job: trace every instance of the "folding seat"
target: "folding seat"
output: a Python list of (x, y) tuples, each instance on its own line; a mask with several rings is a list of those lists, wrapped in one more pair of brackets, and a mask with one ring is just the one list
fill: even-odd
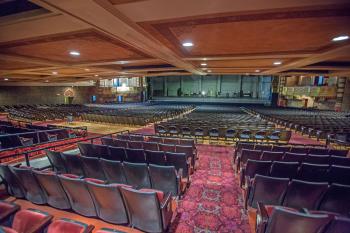
[(87, 181), (86, 183), (94, 202), (96, 208), (97, 216), (101, 219), (107, 222), (115, 224), (127, 224), (128, 220), (127, 213), (123, 201), (119, 188), (119, 186), (130, 187), (130, 186), (123, 184), (101, 184), (90, 181)]
[(38, 171), (33, 170), (33, 172), (35, 176), (39, 182), (41, 187), (47, 198), (47, 204), (55, 208), (62, 209), (70, 209), (71, 207), (67, 196), (57, 176), (54, 172), (50, 172)]
[(324, 233), (338, 233), (342, 232), (347, 233), (350, 228), (350, 219), (345, 217), (339, 216), (335, 216), (331, 223), (327, 229)]
[(291, 148), (290, 146), (282, 146), (274, 145), (272, 149), (272, 151), (279, 152), (289, 152)]
[(176, 145), (170, 144), (165, 144), (159, 143), (159, 151), (170, 152), (175, 152), (176, 150)]
[(330, 159), (330, 164), (335, 165), (345, 166), (350, 167), (350, 158), (346, 157), (336, 156), (331, 156)]
[(150, 136), (152, 137), (148, 137), (148, 142), (150, 142), (163, 143), (164, 141), (165, 140), (161, 137)]
[(151, 184), (149, 175), (148, 171), (148, 167), (147, 164), (143, 163), (134, 163), (124, 162), (124, 173), (128, 184), (137, 189), (144, 188), (151, 188)]
[(178, 135), (179, 133), (179, 131), (177, 127), (173, 125), (168, 127), (168, 131), (171, 136)]
[(109, 160), (121, 161), (122, 162), (127, 160), (127, 157), (126, 152), (124, 147), (111, 147), (111, 146), (107, 149), (109, 149)]
[(128, 141), (128, 148), (133, 149), (143, 149), (143, 142), (137, 141)]
[(329, 149), (327, 148), (310, 148), (308, 153), (314, 155), (328, 155), (329, 153)]
[(329, 164), (330, 160), (330, 156), (328, 155), (318, 155), (310, 154), (306, 156), (303, 162), (307, 163), (316, 164)]
[(289, 179), (285, 178), (278, 178), (259, 175), (256, 175), (253, 182), (252, 187), (246, 199), (247, 202), (245, 207), (246, 209), (248, 204), (248, 206), (256, 209), (259, 202), (265, 205), (282, 205), (283, 200), (289, 183)]
[(109, 156), (108, 146), (104, 145), (93, 144), (93, 149), (92, 156), (89, 157), (91, 157), (108, 158)]
[(331, 183), (337, 183), (346, 185), (350, 185), (350, 167), (340, 166), (336, 165), (332, 165), (329, 170), (328, 173), (328, 181)]
[(17, 198), (24, 198), (25, 196), (25, 192), (24, 188), (18, 179), (13, 173), (10, 169), (8, 165), (2, 164), (0, 164), (0, 177), (4, 182), (6, 186), (8, 194), (9, 194)]
[(121, 187), (121, 191), (126, 204), (130, 221), (130, 226), (141, 230), (147, 232), (166, 232), (170, 224), (171, 219), (173, 214), (171, 206), (171, 195), (169, 194), (164, 197), (160, 197), (157, 192), (153, 191), (144, 191)]
[(249, 180), (253, 179), (256, 174), (262, 175), (266, 176), (269, 175), (270, 168), (272, 163), (271, 161), (266, 161), (252, 160), (248, 159), (248, 160), (245, 167), (243, 168), (241, 168), (240, 175), (240, 187), (242, 187), (245, 183), (245, 182), (248, 178)]
[(137, 163), (146, 163), (146, 159), (144, 154), (144, 150), (142, 149), (126, 149), (127, 159), (128, 162)]
[(288, 162), (274, 161), (272, 164), (270, 172), (270, 175), (274, 177), (287, 178), (291, 179), (296, 178), (298, 173), (299, 163), (297, 162)]
[(283, 201), (283, 206), (284, 206), (296, 209), (300, 209), (305, 208), (311, 210), (316, 210), (323, 196), (328, 189), (328, 183), (321, 183), (309, 182), (297, 180), (292, 180), (287, 188), (287, 192)]
[(53, 221), (51, 224), (50, 224), (47, 230), (47, 233), (63, 233), (67, 232), (72, 233), (91, 233), (94, 228), (94, 226), (85, 223), (70, 219), (64, 218)]
[(166, 128), (164, 126), (160, 125), (155, 125), (155, 130), (156, 134), (161, 135), (166, 135), (168, 132)]
[(179, 144), (181, 145), (192, 146), (195, 150), (195, 141), (192, 139), (179, 139)]
[(329, 152), (329, 154), (333, 156), (337, 156), (346, 157), (348, 153), (348, 150), (344, 150), (330, 149)]
[(271, 151), (272, 149), (272, 145), (257, 144), (256, 144), (254, 149), (256, 150), (265, 151)]
[(254, 138), (257, 142), (258, 140), (262, 141), (267, 139), (267, 132), (264, 130), (260, 130), (256, 132), (253, 137), (254, 137)]
[[(257, 232), (270, 233), (307, 233), (318, 233), (323, 232), (331, 221), (331, 217), (326, 214), (312, 214), (299, 212), (296, 210), (292, 210), (287, 208), (281, 207), (275, 207), (270, 217), (266, 213), (258, 219), (262, 219), (260, 223), (257, 228)], [(263, 213), (265, 212), (261, 211)]]
[(61, 156), (61, 152), (48, 150), (45, 150), (47, 157), (51, 165), (52, 166), (54, 171), (58, 173), (65, 173), (67, 172), (63, 158)]
[(143, 149), (146, 150), (153, 151), (157, 151), (159, 150), (158, 143), (152, 142), (143, 142)]
[(11, 165), (10, 169), (18, 179), (24, 189), (25, 193), (25, 198), (33, 203), (38, 204), (46, 204), (47, 202), (46, 196), (34, 175), (31, 168), (27, 167), (12, 167)]
[(198, 127), (194, 129), (194, 134), (195, 138), (202, 138), (203, 139), (205, 135), (204, 129), (203, 129), (199, 127)]
[(106, 179), (104, 175), (103, 171), (100, 165), (99, 160), (98, 158), (94, 158), (90, 157), (80, 156), (81, 161), (84, 174), (84, 177), (93, 178), (97, 179), (104, 180)]
[(112, 146), (114, 145), (114, 141), (113, 138), (109, 137), (103, 137), (102, 136), (101, 141), (103, 145)]
[(187, 158), (191, 158), (191, 166), (194, 167), (195, 165), (195, 160), (196, 160), (193, 147), (191, 146), (176, 145), (176, 150), (175, 148), (176, 153), (185, 153), (187, 157)]
[(162, 165), (166, 165), (166, 160), (165, 155), (163, 151), (152, 151), (144, 150), (145, 154), (147, 163), (152, 164)]
[(130, 135), (130, 141), (136, 141), (143, 142), (144, 140), (144, 139), (143, 135), (131, 134)]
[(188, 127), (181, 127), (181, 133), (182, 137), (191, 137), (192, 133), (190, 128)]
[(260, 160), (267, 161), (281, 161), (283, 158), (284, 153), (282, 152), (263, 151), (262, 155), (261, 156)]
[(309, 147), (302, 147), (292, 146), (290, 152), (291, 153), (304, 154), (308, 154), (309, 150)]
[(117, 134), (116, 138), (120, 140), (127, 140), (125, 141), (131, 140), (130, 135), (128, 134)]
[(260, 150), (254, 150), (242, 149), (242, 151), (237, 163), (236, 169), (237, 173), (239, 171), (241, 167), (244, 167), (248, 160), (248, 159), (255, 160), (260, 160), (261, 152)]
[(218, 140), (219, 138), (219, 130), (216, 128), (211, 128), (210, 130), (209, 128), (208, 135), (209, 133), (209, 138), (212, 139)]
[(224, 134), (225, 140), (233, 139), (232, 140), (234, 141), (237, 136), (237, 133), (235, 129), (227, 129), (225, 132), (225, 136)]
[(249, 130), (242, 130), (239, 134), (239, 140), (247, 140), (252, 139), (252, 132)]
[(82, 163), (80, 158), (81, 156), (69, 154), (67, 154), (63, 152), (61, 155), (64, 161), (65, 161), (66, 169), (68, 173), (73, 174), (80, 176), (84, 176), (84, 172), (82, 167)]
[(0, 200), (0, 225), (6, 225), (10, 222), (11, 218), (20, 208), (20, 206), (16, 204), (13, 203)]
[(118, 183), (125, 184), (127, 183), (123, 168), (123, 163), (119, 161), (114, 161), (110, 160), (100, 159), (100, 165), (109, 184), (110, 183)]
[(178, 172), (181, 168), (182, 169), (183, 175), (183, 177), (189, 179), (190, 170), (190, 166), (191, 162), (187, 157), (185, 153), (178, 153), (166, 152), (165, 154), (168, 167), (169, 166), (175, 166), (175, 167)]
[(348, 185), (332, 184), (327, 191), (320, 202), (320, 204), (317, 210), (324, 211), (339, 214), (349, 217), (350, 217), (350, 186)]
[(164, 192), (165, 193), (171, 193), (172, 196), (179, 196), (181, 195), (181, 191), (180, 187), (182, 176), (181, 178), (181, 174), (178, 174), (174, 166), (163, 166), (151, 164), (149, 166), (149, 171), (152, 187), (152, 189), (160, 190)]
[(128, 142), (127, 140), (117, 139), (113, 141), (115, 142), (114, 143), (115, 147), (119, 147), (126, 148), (128, 147)]
[(81, 155), (89, 157), (96, 157), (98, 156), (94, 154), (93, 144), (89, 143), (82, 143), (81, 142), (77, 143), (78, 145), (78, 147), (80, 151)]
[(179, 139), (177, 138), (164, 138), (163, 141), (164, 141), (163, 144), (178, 145), (179, 143)]
[(327, 174), (329, 167), (329, 165), (314, 164), (302, 163), (300, 166), (297, 177), (298, 177), (298, 179), (306, 181), (319, 182), (328, 182), (328, 174)]
[(283, 140), (283, 137), (281, 136), (281, 132), (280, 130), (276, 130), (272, 132), (268, 135), (267, 134), (267, 138), (269, 141), (273, 141), (278, 142), (279, 140)]
[(307, 156), (306, 154), (302, 154), (289, 152), (285, 152), (283, 159), (284, 162), (295, 162), (302, 163), (306, 157)]
[(37, 233), (44, 232), (44, 229), (48, 226), (50, 222), (53, 217), (47, 213), (39, 210), (33, 209), (28, 209), (24, 210), (20, 210), (15, 214), (14, 218), (10, 227), (1, 227), (0, 225), (0, 232), (11, 233)]
[(71, 206), (73, 210), (77, 213), (87, 217), (96, 217), (97, 215), (93, 201), (93, 200), (89, 192), (85, 181), (77, 176), (66, 174), (64, 175), (58, 175), (58, 176), (63, 187), (68, 197)]

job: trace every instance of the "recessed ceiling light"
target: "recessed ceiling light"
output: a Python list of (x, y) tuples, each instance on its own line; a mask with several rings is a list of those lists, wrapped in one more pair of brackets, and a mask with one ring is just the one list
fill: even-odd
[(93, 76), (97, 77), (100, 75), (96, 74)]
[(5, 82), (6, 81), (10, 80), (8, 78), (4, 78)]
[(70, 51), (69, 54), (73, 56), (80, 56), (80, 52), (76, 51)]
[(207, 70), (207, 68), (203, 67), (204, 68), (200, 68), (203, 70)]
[(276, 61), (272, 63), (275, 65), (281, 65), (283, 63), (280, 61)]
[(343, 35), (335, 37), (331, 40), (335, 42), (337, 41), (341, 41), (349, 39), (349, 36), (347, 35)]
[(206, 59), (208, 58), (203, 58), (204, 61), (208, 60)]
[(210, 72), (209, 73), (213, 71), (209, 70), (206, 72)]
[(201, 66), (207, 66), (207, 63), (201, 63)]
[(45, 80), (45, 82), (49, 82), (49, 80)]
[(53, 71), (52, 73), (53, 75), (57, 75), (59, 73), (57, 71)]
[(87, 68), (83, 69), (86, 71), (90, 71), (91, 70)]
[(184, 42), (182, 45), (185, 47), (192, 47), (193, 45), (193, 43), (191, 42)]
[(258, 69), (256, 70), (254, 71), (256, 72), (260, 72), (260, 70)]

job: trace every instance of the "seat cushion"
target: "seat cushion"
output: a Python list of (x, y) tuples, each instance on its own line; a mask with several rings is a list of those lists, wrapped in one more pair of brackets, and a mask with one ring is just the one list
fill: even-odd
[(73, 233), (84, 233), (88, 227), (88, 225), (83, 223), (78, 222), (64, 219), (59, 219), (61, 220), (57, 220), (50, 224), (47, 233), (62, 233), (66, 232)]
[(7, 217), (19, 209), (19, 207), (13, 204), (2, 201), (0, 201), (0, 221)]
[(146, 192), (156, 192), (158, 200), (161, 202), (162, 201), (164, 197), (164, 193), (163, 192), (159, 190), (152, 189), (142, 188), (144, 189), (140, 189), (139, 191)]
[(21, 233), (27, 232), (34, 229), (39, 229), (44, 223), (45, 225), (50, 218), (51, 217), (47, 213), (36, 210), (33, 210), (30, 209), (26, 210), (21, 210), (17, 212), (15, 216), (13, 221), (12, 228)]

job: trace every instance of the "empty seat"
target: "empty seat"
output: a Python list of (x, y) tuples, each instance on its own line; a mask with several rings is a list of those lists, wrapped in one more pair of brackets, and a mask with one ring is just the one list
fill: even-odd
[(98, 156), (94, 154), (93, 144), (89, 143), (83, 143), (79, 142), (78, 145), (78, 147), (80, 151), (81, 155), (89, 157), (96, 157)]
[(143, 149), (146, 150), (153, 151), (157, 151), (159, 150), (158, 143), (154, 142), (143, 142)]
[(151, 142), (159, 143), (163, 143), (163, 138), (161, 137), (148, 137), (148, 141)]
[(110, 146), (114, 146), (114, 142), (113, 138), (109, 137), (102, 137), (101, 140), (102, 144), (105, 145)]
[(180, 139), (179, 141), (180, 145), (193, 146), (191, 147), (195, 148), (195, 141), (192, 139)]
[(108, 159), (109, 157), (109, 153), (108, 146), (104, 145), (102, 145), (94, 144), (92, 148), (93, 148), (93, 152), (90, 153), (94, 155), (95, 156), (89, 156), (91, 157), (95, 157), (104, 158)]
[(283, 159), (283, 157), (284, 153), (282, 152), (277, 152), (267, 151), (263, 151), (262, 155), (261, 156), (260, 160), (267, 161), (279, 161)]
[(130, 141), (136, 141), (143, 142), (144, 140), (144, 139), (143, 135), (133, 134), (128, 135), (130, 136)]
[(168, 229), (173, 214), (171, 206), (171, 196), (170, 194), (162, 199), (159, 199), (156, 192), (150, 192), (140, 191), (122, 187), (121, 189), (126, 205), (129, 214), (130, 224), (131, 226), (147, 232), (164, 232)]
[(337, 183), (341, 184), (350, 185), (350, 167), (332, 165), (329, 170), (328, 173), (328, 181), (331, 183)]
[(309, 148), (307, 147), (302, 147), (292, 146), (290, 151), (291, 153), (304, 154), (308, 154), (309, 150)]
[(144, 150), (142, 149), (126, 149), (127, 159), (128, 162), (137, 163), (146, 163), (146, 159), (145, 157)]
[(332, 184), (327, 191), (320, 202), (319, 208), (317, 209), (324, 211), (331, 212), (343, 215), (349, 217), (350, 217), (350, 186), (346, 185)]
[(249, 130), (242, 130), (239, 134), (239, 139), (248, 140), (252, 138), (252, 132)]
[(348, 150), (342, 150), (334, 149), (330, 149), (328, 154), (330, 155), (337, 156), (346, 157), (348, 153)]
[(51, 224), (50, 224), (47, 230), (47, 233), (63, 233), (67, 232), (72, 233), (91, 233), (94, 227), (95, 226), (91, 225), (85, 223), (70, 219), (64, 218), (53, 221)]
[(166, 144), (175, 145), (179, 144), (179, 139), (177, 138), (164, 138), (163, 140), (163, 144)]
[(169, 166), (175, 166), (175, 167), (178, 172), (181, 168), (184, 176), (182, 177), (189, 178), (190, 172), (190, 160), (188, 160), (186, 154), (184, 153), (178, 153), (166, 152), (165, 154), (168, 167)]
[(81, 179), (77, 176), (71, 175), (60, 175), (58, 176), (63, 187), (69, 199), (72, 209), (79, 214), (89, 217), (96, 217), (97, 215), (93, 201), (93, 200), (87, 188), (85, 181)]
[(123, 161), (126, 161), (127, 156), (126, 153), (125, 148), (121, 147), (111, 147), (110, 145), (109, 150), (109, 160)]
[(350, 228), (350, 219), (345, 217), (337, 216), (335, 216), (331, 223), (325, 232), (326, 233), (338, 233), (342, 232), (347, 233)]
[(303, 162), (307, 163), (316, 164), (329, 164), (330, 158), (330, 156), (326, 155), (318, 155), (310, 154), (306, 156)]
[(335, 165), (345, 166), (350, 167), (350, 158), (346, 157), (336, 156), (331, 156), (330, 159), (330, 164)]
[(270, 172), (270, 175), (274, 177), (286, 178), (293, 179), (291, 178), (296, 178), (297, 176), (299, 164), (298, 162), (286, 162), (276, 161), (272, 163), (272, 164)]
[(295, 162), (302, 163), (307, 155), (305, 154), (295, 153), (289, 152), (285, 152), (283, 159), (284, 162)]
[(143, 149), (143, 142), (139, 141), (128, 141), (128, 148), (135, 149)]
[(256, 150), (242, 149), (242, 150), (241, 154), (239, 158), (239, 162), (237, 164), (237, 171), (241, 168), (239, 167), (244, 167), (248, 160), (248, 159), (255, 160), (260, 160), (261, 152), (260, 150)]
[(187, 157), (191, 159), (191, 164), (194, 168), (195, 161), (195, 157), (194, 150), (192, 146), (178, 145), (176, 145), (176, 153), (185, 153)]
[(160, 143), (159, 145), (159, 149), (160, 151), (169, 152), (175, 152), (176, 150), (176, 146), (173, 144), (164, 144)]
[(42, 189), (46, 195), (47, 199), (47, 203), (51, 206), (55, 208), (62, 209), (70, 209), (71, 207), (67, 196), (56, 174), (52, 172), (33, 171), (42, 188)]
[(66, 167), (63, 158), (61, 156), (61, 152), (48, 150), (45, 150), (46, 152), (47, 157), (50, 163), (54, 170), (55, 171), (59, 173), (67, 173)]
[(304, 208), (308, 209), (313, 210), (317, 209), (322, 197), (328, 188), (328, 183), (321, 183), (309, 182), (297, 180), (292, 180), (288, 187), (283, 203), (283, 206), (299, 209)]
[(128, 219), (126, 210), (123, 201), (121, 194), (118, 187), (123, 184), (99, 184), (91, 181), (87, 181), (86, 183), (95, 204), (96, 210), (98, 217), (105, 221), (116, 224), (124, 224), (128, 223)]
[(256, 143), (254, 150), (259, 150), (264, 152), (265, 151), (271, 151), (272, 149), (272, 145), (257, 144)]
[(115, 147), (127, 148), (128, 146), (128, 141), (126, 140), (125, 140), (118, 139), (114, 140), (114, 143)]
[(8, 194), (9, 194), (17, 198), (21, 198), (25, 197), (25, 192), (23, 187), (16, 176), (13, 173), (10, 169), (8, 165), (2, 164), (0, 164), (0, 176), (1, 178), (4, 182), (6, 186)]
[(84, 177), (94, 178), (103, 180), (107, 179), (105, 177), (98, 158), (90, 157), (80, 156), (81, 162), (82, 160), (82, 165), (84, 173)]
[(317, 155), (328, 155), (329, 153), (329, 149), (325, 148), (310, 148), (308, 153), (310, 154)]
[(163, 191), (165, 193), (171, 193), (172, 196), (178, 196), (181, 194), (180, 187), (181, 177), (179, 176), (178, 175), (174, 166), (162, 166), (151, 164), (149, 166), (149, 171), (152, 187), (154, 189)]
[(152, 151), (144, 150), (145, 154), (147, 163), (152, 164), (162, 165), (166, 165), (166, 160), (165, 155), (163, 151)]
[(263, 175), (269, 175), (270, 168), (272, 163), (271, 161), (267, 161), (251, 160), (249, 159), (244, 169), (243, 167), (240, 173), (241, 177), (240, 182), (241, 186), (244, 185), (245, 181), (246, 178), (253, 179), (256, 174)]
[(41, 187), (38, 182), (33, 173), (31, 168), (27, 167), (10, 167), (11, 171), (15, 174), (24, 189), (25, 193), (25, 198), (30, 201), (36, 204), (46, 204), (47, 202), (45, 193), (42, 191)]
[(68, 173), (73, 174), (80, 176), (84, 176), (84, 173), (80, 156), (76, 155), (69, 154), (63, 153), (61, 155), (64, 161), (65, 161), (66, 169)]
[(127, 183), (123, 168), (123, 163), (119, 161), (114, 161), (110, 160), (100, 159), (100, 164), (105, 176), (108, 183), (120, 183), (125, 184)]
[(3, 225), (7, 223), (10, 219), (11, 216), (20, 209), (20, 206), (16, 204), (13, 203), (0, 200), (0, 224)]
[(298, 175), (298, 179), (307, 181), (320, 182), (328, 182), (328, 176), (327, 174), (329, 166), (328, 165), (314, 164), (302, 163), (299, 169)]
[(291, 147), (289, 146), (282, 146), (274, 145), (272, 150), (278, 152), (289, 152)]
[(124, 162), (124, 171), (126, 179), (128, 184), (135, 188), (139, 189), (142, 188), (151, 188), (151, 183), (148, 171), (148, 167), (146, 163), (134, 163)]

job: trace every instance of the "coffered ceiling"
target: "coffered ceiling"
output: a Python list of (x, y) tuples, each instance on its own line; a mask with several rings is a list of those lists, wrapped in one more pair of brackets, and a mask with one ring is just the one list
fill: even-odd
[[(204, 74), (250, 74), (263, 75), (297, 74), (350, 75), (350, 40), (332, 41), (334, 37), (350, 35), (350, 3), (346, 0), (268, 0), (264, 1), (256, 0), (76, 0), (31, 0), (23, 7), (17, 5), (17, 0), (0, 1), (0, 82), (4, 82), (4, 77), (10, 82), (36, 81), (71, 82), (121, 76), (148, 76)], [(4, 11), (2, 7), (9, 7), (13, 10)]]

